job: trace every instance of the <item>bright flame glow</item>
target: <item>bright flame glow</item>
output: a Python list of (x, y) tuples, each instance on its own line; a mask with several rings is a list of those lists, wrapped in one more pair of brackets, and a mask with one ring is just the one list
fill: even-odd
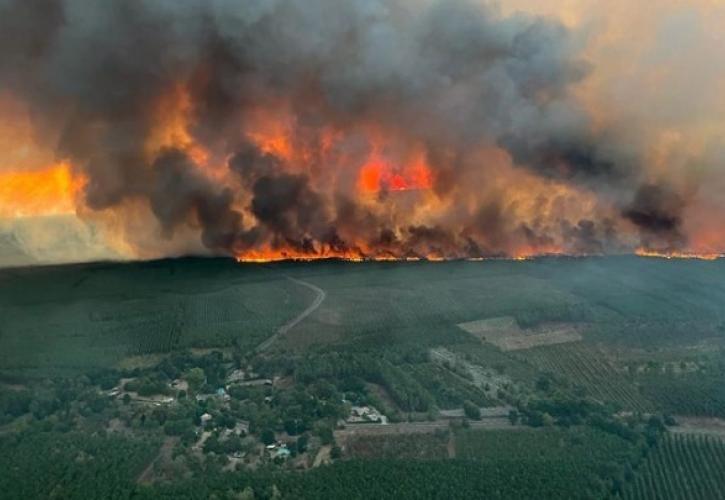
[(161, 149), (174, 147), (185, 150), (198, 165), (205, 165), (209, 159), (209, 152), (202, 146), (195, 141), (189, 131), (193, 109), (192, 99), (184, 85), (175, 85), (157, 101), (153, 114), (155, 127), (154, 125), (145, 144), (145, 152), (148, 158), (153, 158)]
[(74, 214), (76, 209), (75, 199), (85, 183), (82, 177), (74, 176), (68, 163), (63, 162), (41, 170), (0, 172), (0, 218), (10, 218), (49, 215)]
[(673, 259), (689, 259), (713, 261), (725, 257), (723, 254), (711, 253), (694, 253), (674, 251), (660, 251), (642, 248), (638, 248), (635, 252), (637, 256), (650, 258)]
[(357, 185), (359, 190), (365, 193), (374, 193), (382, 190), (395, 191), (431, 189), (433, 185), (432, 172), (426, 161), (425, 154), (417, 153), (410, 162), (396, 167), (375, 149), (367, 161), (360, 169)]

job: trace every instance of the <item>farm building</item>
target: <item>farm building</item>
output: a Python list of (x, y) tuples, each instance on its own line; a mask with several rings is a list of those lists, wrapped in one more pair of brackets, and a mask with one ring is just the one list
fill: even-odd
[(387, 424), (387, 417), (383, 415), (376, 409), (370, 406), (352, 406), (350, 414), (346, 421), (349, 423), (376, 423)]

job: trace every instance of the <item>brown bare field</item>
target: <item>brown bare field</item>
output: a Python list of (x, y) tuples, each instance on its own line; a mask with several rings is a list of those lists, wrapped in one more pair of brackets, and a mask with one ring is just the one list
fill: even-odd
[(531, 329), (522, 329), (513, 317), (506, 316), (463, 323), (459, 323), (457, 326), (482, 341), (491, 343), (504, 351), (511, 351), (528, 349), (541, 346), (568, 343), (582, 340), (578, 325), (563, 323), (555, 323), (543, 324)]
[[(385, 435), (408, 434), (430, 433), (442, 430), (447, 430), (450, 426), (450, 419), (439, 419), (434, 421), (418, 422), (403, 422), (384, 425), (378, 424), (358, 424), (348, 425), (346, 428), (334, 431), (336, 439), (346, 439), (360, 435), (370, 436), (373, 435)], [(516, 430), (521, 427), (511, 425), (507, 417), (492, 417), (490, 418), (484, 418), (479, 421), (469, 421), (470, 427), (475, 429)]]
[[(427, 459), (455, 458), (457, 454), (455, 446), (454, 431), (451, 427), (451, 420), (442, 418), (434, 421), (420, 422), (405, 422), (385, 425), (375, 424), (362, 424), (350, 425), (334, 432), (336, 441), (341, 445), (346, 455), (359, 458), (394, 458)], [(525, 429), (527, 427), (511, 425), (507, 417), (492, 416), (476, 421), (467, 421), (471, 429), (497, 431), (515, 431)]]
[(413, 460), (428, 459), (440, 459), (448, 457), (449, 430), (442, 428), (439, 432), (431, 433), (424, 436), (412, 434), (378, 435), (357, 435), (348, 439), (345, 444), (345, 451), (348, 456), (370, 459), (374, 458), (409, 459)]

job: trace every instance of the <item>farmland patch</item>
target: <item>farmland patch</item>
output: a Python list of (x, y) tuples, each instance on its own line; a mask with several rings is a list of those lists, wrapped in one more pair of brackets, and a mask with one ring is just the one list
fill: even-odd
[(448, 457), (449, 430), (442, 428), (430, 433), (415, 433), (384, 435), (353, 435), (345, 443), (346, 455), (357, 458), (376, 459), (385, 458), (408, 459), (440, 459)]
[(715, 439), (701, 436), (672, 435), (666, 438), (649, 456), (637, 473), (634, 482), (629, 484), (622, 496), (626, 499), (643, 499), (647, 498), (668, 499), (678, 499), (725, 498), (725, 444)]
[(529, 349), (536, 347), (574, 342), (582, 340), (579, 326), (565, 323), (548, 323), (538, 325), (532, 328), (522, 329), (514, 317), (498, 317), (457, 324), (457, 326), (472, 335), (484, 342), (488, 342), (496, 346), (503, 351), (511, 351)]
[(540, 347), (518, 353), (520, 358), (530, 363), (541, 371), (561, 378), (568, 382), (575, 393), (582, 390), (589, 395), (601, 401), (618, 403), (628, 410), (648, 411), (652, 409), (652, 403), (644, 396), (640, 392), (637, 386), (623, 375), (608, 359), (604, 352), (598, 349), (579, 344), (566, 344)]

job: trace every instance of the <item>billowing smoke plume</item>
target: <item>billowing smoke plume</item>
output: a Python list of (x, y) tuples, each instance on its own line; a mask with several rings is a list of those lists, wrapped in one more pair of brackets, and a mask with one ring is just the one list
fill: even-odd
[[(591, 253), (631, 250), (640, 245), (671, 249), (687, 246), (681, 226), (686, 199), (669, 186), (647, 179), (638, 150), (615, 131), (596, 123), (572, 91), (596, 69), (582, 57), (581, 40), (554, 19), (507, 15), (468, 1), (359, 0), (156, 0), (152, 1), (0, 0), (0, 88), (27, 105), (37, 134), (84, 179), (83, 203), (90, 213), (122, 212), (140, 204), (153, 216), (160, 241), (191, 228), (210, 252), (263, 257), (270, 252), (293, 256), (468, 257), (554, 252)], [(128, 243), (141, 245), (141, 235), (127, 233)]]

